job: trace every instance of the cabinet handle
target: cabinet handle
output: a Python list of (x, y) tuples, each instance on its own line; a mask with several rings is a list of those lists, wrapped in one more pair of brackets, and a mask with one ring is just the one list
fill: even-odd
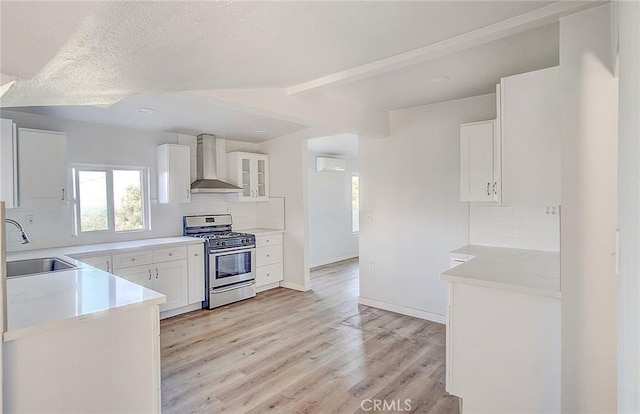
[(487, 195), (491, 195), (490, 191), (491, 183), (487, 183)]
[(152, 278), (152, 273), (151, 269), (148, 269), (149, 275), (149, 280), (153, 279)]
[(61, 191), (61, 200), (64, 201), (65, 199), (65, 191), (64, 187)]
[(497, 184), (497, 180), (495, 183), (494, 181), (493, 187), (493, 191), (494, 195), (497, 195), (497, 188), (496, 190)]
[(269, 255), (268, 253), (266, 256), (267, 258), (271, 256)]
[(156, 278), (157, 280), (159, 276), (158, 269), (158, 268), (154, 269), (156, 270)]
[(135, 257), (130, 260), (132, 261), (136, 261), (136, 258)]
[(107, 267), (107, 272), (110, 272), (110, 261), (108, 260), (106, 261)]
[(186, 198), (189, 199), (190, 197), (190, 191), (188, 188), (186, 191)]
[(171, 257), (173, 254), (174, 253), (170, 253), (167, 255)]
[(198, 253), (194, 253), (194, 256), (197, 257), (200, 255)]

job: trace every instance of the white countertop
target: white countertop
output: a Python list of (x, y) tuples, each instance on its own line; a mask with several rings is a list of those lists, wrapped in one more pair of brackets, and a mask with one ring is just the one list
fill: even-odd
[(3, 341), (10, 341), (45, 330), (53, 329), (93, 318), (101, 317), (109, 313), (125, 311), (134, 307), (143, 307), (162, 304), (167, 300), (164, 295), (83, 263), (69, 256), (90, 253), (105, 253), (125, 249), (145, 248), (162, 245), (188, 244), (203, 243), (201, 239), (189, 237), (171, 237), (114, 243), (65, 247), (7, 253), (7, 261), (46, 257), (58, 257), (79, 267), (76, 269), (7, 279), (7, 330), (4, 334)]
[(470, 245), (451, 251), (452, 256), (470, 260), (442, 273), (441, 278), (448, 281), (466, 283), (483, 286), (524, 292), (560, 298), (560, 262), (559, 253), (543, 251)]
[(257, 236), (261, 236), (279, 234), (281, 234), (285, 231), (281, 229), (258, 228), (257, 228), (252, 228), (248, 229), (244, 229), (236, 230), (244, 233), (253, 234)]

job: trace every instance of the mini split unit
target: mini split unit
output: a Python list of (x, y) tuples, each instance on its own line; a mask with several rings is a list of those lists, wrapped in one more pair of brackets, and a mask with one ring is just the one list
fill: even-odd
[(317, 157), (316, 168), (317, 172), (344, 172), (346, 169), (346, 161), (342, 159), (323, 157)]

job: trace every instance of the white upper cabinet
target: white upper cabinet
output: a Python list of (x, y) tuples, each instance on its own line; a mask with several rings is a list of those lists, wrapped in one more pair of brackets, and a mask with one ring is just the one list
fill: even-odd
[(185, 203), (190, 202), (191, 194), (190, 187), (191, 183), (190, 150), (189, 146), (172, 144), (165, 144), (157, 146), (158, 186), (158, 199), (159, 203)]
[(19, 203), (21, 207), (50, 205), (58, 205), (64, 203), (68, 199), (67, 184), (67, 136), (63, 133), (22, 128), (18, 128), (18, 167)]
[(5, 208), (12, 208), (17, 207), (18, 198), (17, 193), (17, 155), (16, 132), (16, 126), (11, 120), (5, 119), (0, 119), (1, 122), (0, 127), (0, 200), (5, 202)]
[(505, 162), (504, 185), (504, 204), (508, 206), (522, 206), (527, 207), (554, 206), (560, 204), (561, 156), (560, 124), (561, 118), (559, 68), (555, 67), (503, 78), (500, 85), (500, 126), (504, 149)]
[(462, 201), (489, 202), (500, 203), (502, 183), (501, 176), (501, 151), (499, 137), (496, 132), (496, 123), (493, 119), (488, 121), (462, 124), (460, 128), (460, 197)]
[(239, 194), (239, 201), (265, 201), (269, 200), (269, 159), (268, 155), (263, 154), (240, 152), (232, 152), (228, 154), (228, 177), (231, 182), (244, 189)]

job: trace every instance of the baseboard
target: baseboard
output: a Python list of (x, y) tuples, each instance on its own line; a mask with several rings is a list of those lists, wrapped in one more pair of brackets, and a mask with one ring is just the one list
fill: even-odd
[(310, 266), (311, 269), (322, 266), (350, 259), (356, 258), (360, 255), (357, 253), (353, 254), (351, 254), (339, 257), (328, 259), (313, 263)]
[(261, 287), (256, 287), (256, 291), (257, 293), (261, 292), (275, 288), (280, 287), (280, 283), (278, 282), (275, 282), (268, 284), (260, 286)]
[(306, 286), (302, 285), (293, 283), (282, 281), (280, 282), (280, 286), (286, 288), (301, 291), (306, 291), (311, 290), (304, 287)]
[(388, 303), (366, 298), (359, 296), (358, 299), (358, 303), (364, 305), (389, 311), (405, 315), (427, 320), (438, 323), (445, 324), (446, 322), (445, 316), (425, 311)]
[(160, 319), (163, 319), (175, 316), (196, 310), (202, 309), (202, 302), (192, 304), (171, 310), (160, 312)]

